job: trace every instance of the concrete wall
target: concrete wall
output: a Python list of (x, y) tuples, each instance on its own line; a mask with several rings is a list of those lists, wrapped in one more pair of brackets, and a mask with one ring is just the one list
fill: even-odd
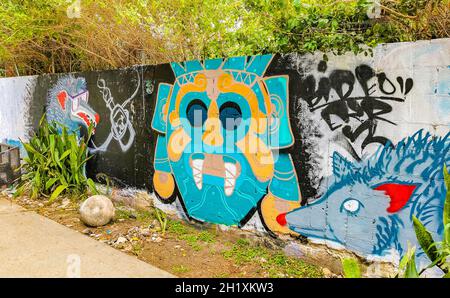
[(10, 142), (27, 137), (45, 111), (50, 120), (57, 120), (72, 128), (84, 128), (91, 123), (96, 123), (96, 131), (90, 145), (93, 156), (87, 168), (88, 175), (94, 178), (97, 173), (105, 173), (121, 186), (147, 190), (156, 194), (166, 209), (175, 209), (192, 219), (277, 234), (303, 235), (312, 241), (346, 249), (366, 257), (396, 261), (407, 250), (407, 241), (416, 243), (411, 220), (413, 214), (423, 221), (436, 238), (442, 237), (442, 209), (446, 191), (443, 179), (443, 165), (450, 166), (450, 39), (381, 45), (375, 49), (373, 56), (347, 54), (342, 56), (329, 55), (325, 62), (322, 53), (311, 55), (269, 55), (164, 64), (115, 70), (6, 79), (0, 79), (0, 139)]

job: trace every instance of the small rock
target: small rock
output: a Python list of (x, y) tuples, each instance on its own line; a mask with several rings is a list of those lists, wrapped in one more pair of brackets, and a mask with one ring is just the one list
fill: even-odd
[(63, 199), (62, 203), (58, 208), (64, 209), (65, 208), (70, 204), (70, 200), (68, 198), (64, 198), (66, 199)]
[(325, 277), (330, 277), (335, 275), (329, 270), (330, 269), (324, 267), (323, 269), (322, 267), (322, 271)]
[(157, 242), (158, 243), (162, 241), (163, 239), (161, 237), (157, 237), (154, 242)]
[(178, 249), (182, 247), (180, 245), (176, 245), (175, 244), (174, 248)]
[(132, 246), (131, 245), (127, 245), (121, 249), (124, 251), (131, 251), (132, 250)]
[(152, 227), (152, 229), (156, 227), (159, 227), (159, 223), (156, 219), (154, 220), (153, 220), (150, 226), (151, 229)]
[(304, 256), (304, 254), (301, 247), (298, 243), (291, 241), (285, 246), (283, 250), (286, 255), (289, 256), (300, 258)]
[(136, 234), (140, 232), (140, 231), (138, 227), (133, 227), (129, 229), (127, 233), (128, 234)]
[(43, 203), (39, 203), (38, 205), (39, 207), (43, 207), (45, 205)]
[(85, 234), (89, 235), (93, 232), (88, 228), (85, 229), (81, 232), (84, 234)]
[(119, 236), (115, 243), (116, 244), (122, 244), (128, 241), (125, 237)]
[(147, 210), (152, 205), (150, 202), (151, 199), (147, 198), (148, 196), (148, 195), (143, 193), (139, 193), (134, 197), (134, 201), (132, 207), (139, 210)]
[(113, 217), (115, 213), (115, 209), (111, 201), (108, 197), (101, 195), (95, 195), (90, 197), (81, 204), (80, 209), (81, 220), (87, 225), (96, 227), (98, 226), (102, 226), (110, 222)]
[(145, 229), (141, 229), (140, 234), (143, 236), (147, 237), (151, 235), (150, 229), (146, 228)]

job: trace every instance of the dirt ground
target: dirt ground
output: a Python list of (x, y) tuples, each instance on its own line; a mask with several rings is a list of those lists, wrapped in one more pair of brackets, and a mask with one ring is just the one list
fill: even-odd
[(217, 225), (193, 224), (177, 219), (167, 217), (166, 228), (163, 228), (164, 222), (158, 220), (156, 209), (151, 207), (146, 210), (137, 210), (124, 206), (116, 206), (116, 215), (113, 221), (104, 226), (95, 228), (86, 226), (81, 222), (78, 210), (79, 202), (72, 200), (61, 198), (50, 204), (43, 200), (32, 200), (25, 196), (20, 198), (9, 199), (27, 209), (32, 210), (59, 223), (131, 255), (180, 277), (315, 277), (334, 276), (327, 270), (294, 257), (286, 256), (270, 237), (257, 237), (250, 233), (234, 229), (223, 231)]

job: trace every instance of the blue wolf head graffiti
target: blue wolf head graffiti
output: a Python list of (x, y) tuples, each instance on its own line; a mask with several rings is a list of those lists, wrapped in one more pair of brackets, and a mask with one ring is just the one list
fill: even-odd
[[(333, 176), (328, 179), (328, 188), (324, 195), (311, 204), (301, 207), (287, 214), (286, 219), (290, 228), (298, 233), (311, 238), (320, 238), (339, 243), (352, 250), (363, 254), (383, 256), (393, 249), (401, 255), (405, 253), (408, 240), (418, 248), (412, 222), (413, 215), (420, 219), (436, 239), (441, 239), (443, 231), (442, 215), (446, 192), (443, 176), (443, 165), (450, 165), (450, 133), (443, 137), (435, 137), (421, 130), (410, 137), (404, 139), (393, 148), (389, 145), (383, 146), (371, 157), (359, 163), (352, 163), (335, 151), (333, 158)], [(420, 259), (424, 254), (419, 249), (417, 254)]]
[(89, 95), (85, 79), (81, 77), (76, 78), (70, 74), (59, 79), (53, 88), (50, 89), (48, 93), (47, 108), (47, 119), (49, 122), (54, 121), (58, 122), (66, 126), (71, 131), (77, 131), (80, 126), (88, 127), (92, 124), (95, 127), (98, 123), (100, 119), (99, 115), (88, 105)]

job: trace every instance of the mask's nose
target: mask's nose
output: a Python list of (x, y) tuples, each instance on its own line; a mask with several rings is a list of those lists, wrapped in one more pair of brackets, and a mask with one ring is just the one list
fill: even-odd
[(221, 134), (221, 123), (219, 117), (219, 110), (216, 102), (212, 101), (210, 105), (208, 110), (207, 119), (205, 123), (205, 128), (202, 139), (204, 143), (210, 146), (221, 146), (223, 143), (223, 138)]

